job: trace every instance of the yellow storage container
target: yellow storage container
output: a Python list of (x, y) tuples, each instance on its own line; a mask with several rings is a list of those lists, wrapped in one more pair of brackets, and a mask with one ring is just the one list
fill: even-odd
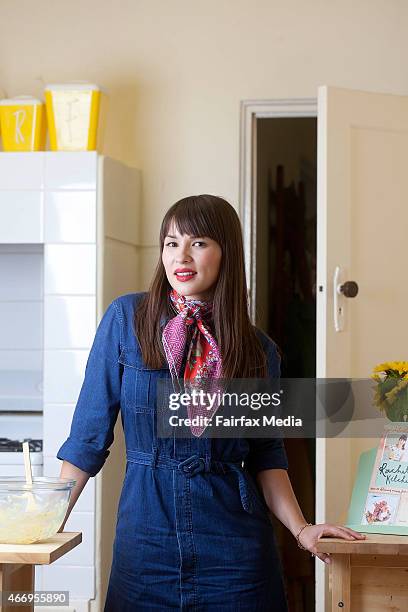
[(87, 83), (49, 84), (45, 89), (45, 97), (50, 140), (50, 148), (54, 151), (79, 151), (102, 150), (102, 143), (104, 128), (105, 111), (107, 96), (97, 85)]
[(37, 99), (27, 96), (21, 96), (11, 99), (4, 99), (0, 101), (0, 120), (4, 151), (37, 151), (45, 149), (46, 135), (46, 115), (44, 103)]

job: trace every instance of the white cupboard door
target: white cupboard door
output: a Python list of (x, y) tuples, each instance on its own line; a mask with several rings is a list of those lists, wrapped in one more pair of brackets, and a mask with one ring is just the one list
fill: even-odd
[[(408, 301), (408, 284), (406, 280), (405, 265), (407, 258), (408, 210), (407, 186), (408, 182), (408, 97), (388, 94), (349, 90), (323, 86), (318, 90), (318, 186), (317, 271), (317, 378), (343, 377), (368, 378), (376, 364), (389, 360), (403, 360), (408, 358), (408, 327), (406, 322)], [(317, 439), (316, 475), (317, 481), (316, 508), (317, 522), (345, 522), (347, 510), (359, 455), (363, 451), (375, 445), (376, 439)], [(334, 281), (337, 267), (340, 282), (353, 281), (358, 284), (358, 294), (352, 298), (340, 297), (334, 313)]]

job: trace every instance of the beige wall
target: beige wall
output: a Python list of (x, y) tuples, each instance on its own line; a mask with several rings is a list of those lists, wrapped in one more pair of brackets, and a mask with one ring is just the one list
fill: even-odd
[[(325, 83), (346, 87), (408, 94), (408, 75), (404, 60), (407, 56), (408, 3), (403, 0), (247, 0), (71, 0), (67, 3), (60, 0), (0, 0), (0, 87), (10, 95), (27, 93), (42, 94), (41, 78), (46, 82), (87, 79), (98, 82), (109, 90), (111, 103), (106, 139), (106, 153), (141, 169), (143, 174), (143, 221), (142, 246), (155, 247), (161, 215), (175, 200), (191, 193), (209, 192), (224, 196), (238, 207), (239, 145), (239, 116), (241, 99), (315, 97), (317, 85)], [(157, 248), (142, 249), (142, 273), (141, 288), (145, 288), (157, 256)]]

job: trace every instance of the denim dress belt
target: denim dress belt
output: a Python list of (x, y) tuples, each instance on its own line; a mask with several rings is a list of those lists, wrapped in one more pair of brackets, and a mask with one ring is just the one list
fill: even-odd
[(237, 462), (224, 462), (201, 457), (195, 454), (182, 461), (163, 456), (156, 456), (152, 453), (148, 453), (134, 450), (127, 450), (127, 461), (143, 465), (147, 465), (162, 469), (177, 469), (183, 472), (186, 477), (192, 477), (200, 473), (207, 473), (224, 474), (228, 472), (234, 472), (238, 475), (239, 491), (242, 505), (245, 511), (249, 513), (253, 513), (253, 494), (249, 488), (241, 461)]

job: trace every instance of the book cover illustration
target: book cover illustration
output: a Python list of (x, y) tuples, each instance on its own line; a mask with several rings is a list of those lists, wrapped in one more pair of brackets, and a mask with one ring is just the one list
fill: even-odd
[(361, 525), (384, 525), (408, 527), (408, 423), (392, 423), (386, 427), (384, 434), (378, 447), (365, 504), (361, 520)]

